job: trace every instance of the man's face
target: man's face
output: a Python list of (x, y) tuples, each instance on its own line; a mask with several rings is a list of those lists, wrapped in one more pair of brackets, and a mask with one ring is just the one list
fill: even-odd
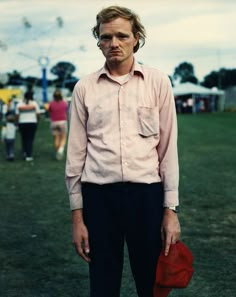
[(99, 38), (100, 48), (108, 63), (121, 63), (125, 61), (130, 62), (133, 57), (133, 49), (138, 41), (138, 35), (134, 36), (131, 25), (130, 21), (122, 18), (118, 18), (108, 23), (104, 23), (100, 25), (100, 36)]

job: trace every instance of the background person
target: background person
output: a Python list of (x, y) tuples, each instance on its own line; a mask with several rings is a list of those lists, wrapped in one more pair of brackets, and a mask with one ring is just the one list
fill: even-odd
[(123, 264), (124, 244), (126, 240), (131, 268), (139, 297), (152, 297), (157, 260), (163, 245), (167, 256), (171, 245), (178, 241), (180, 234), (180, 227), (176, 211), (178, 204), (178, 174), (177, 129), (175, 103), (171, 86), (168, 76), (160, 71), (137, 63), (134, 58), (134, 54), (145, 41), (145, 30), (138, 16), (126, 7), (112, 6), (99, 11), (93, 33), (98, 41), (98, 46), (105, 57), (106, 62), (103, 68), (81, 79), (74, 88), (70, 112), (70, 129), (68, 141), (66, 172), (66, 180), (72, 213), (73, 243), (79, 255), (90, 264), (90, 297), (119, 297)]
[(6, 119), (6, 115), (8, 111), (8, 107), (6, 103), (1, 99), (0, 98), (0, 102), (1, 112), (0, 119), (2, 123), (5, 123)]
[(53, 101), (50, 102), (48, 107), (48, 111), (50, 116), (51, 124), (51, 129), (54, 141), (54, 147), (57, 159), (60, 160), (63, 158), (65, 145), (66, 144), (67, 134), (67, 118), (68, 104), (63, 98), (60, 90), (56, 90), (53, 95)]
[(6, 154), (6, 159), (9, 161), (13, 161), (15, 157), (15, 145), (16, 131), (15, 120), (15, 116), (9, 112), (6, 115), (6, 120), (3, 126), (2, 127), (2, 131), (1, 135), (3, 143), (5, 144)]
[(33, 99), (33, 92), (29, 91), (27, 91), (24, 96), (24, 100), (23, 101), (18, 103), (16, 107), (16, 119), (19, 127), (19, 131), (21, 136), (22, 147), (23, 157), (26, 161), (32, 161), (33, 159), (32, 153), (33, 151), (33, 143), (35, 138), (35, 134), (37, 129), (37, 125), (40, 117), (40, 110), (38, 105)]
[(8, 113), (13, 114), (11, 115), (15, 115), (15, 111), (17, 103), (16, 96), (17, 95), (12, 95), (12, 96), (8, 102)]

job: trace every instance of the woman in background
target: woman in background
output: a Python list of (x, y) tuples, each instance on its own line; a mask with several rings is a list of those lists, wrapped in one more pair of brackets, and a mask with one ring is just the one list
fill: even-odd
[(29, 91), (27, 91), (24, 96), (24, 100), (23, 101), (18, 103), (16, 107), (16, 120), (18, 124), (21, 137), (22, 143), (23, 158), (27, 161), (33, 161), (33, 155), (32, 157), (33, 148), (33, 144), (38, 123), (40, 115), (40, 110), (38, 105), (33, 99), (33, 92)]
[(48, 110), (51, 122), (51, 129), (54, 141), (54, 148), (57, 160), (61, 160), (63, 158), (64, 154), (64, 150), (66, 142), (67, 136), (67, 118), (68, 104), (63, 98), (60, 90), (55, 90), (54, 94), (53, 95), (53, 100), (49, 103)]

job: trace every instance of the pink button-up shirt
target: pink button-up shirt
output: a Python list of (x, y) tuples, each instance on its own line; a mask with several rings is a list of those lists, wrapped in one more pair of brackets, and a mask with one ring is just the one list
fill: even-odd
[(169, 77), (158, 70), (135, 63), (129, 76), (121, 83), (110, 75), (106, 67), (81, 79), (74, 88), (70, 111), (70, 128), (68, 142), (66, 169), (66, 183), (70, 199), (70, 206), (72, 210), (82, 208), (83, 204), (81, 189), (81, 182), (88, 182), (102, 184), (121, 182), (153, 183), (162, 181), (164, 188), (164, 206), (178, 206), (178, 191), (179, 175), (177, 145), (177, 125), (175, 104)]

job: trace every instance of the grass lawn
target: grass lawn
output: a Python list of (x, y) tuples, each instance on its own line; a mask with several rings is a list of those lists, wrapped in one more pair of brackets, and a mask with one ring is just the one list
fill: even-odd
[[(88, 297), (88, 267), (75, 253), (71, 243), (71, 233), (69, 203), (64, 181), (64, 161), (54, 161), (52, 141), (49, 129), (49, 121), (41, 120), (37, 133), (34, 148), (35, 162), (27, 163), (21, 160), (19, 134), (16, 145), (17, 159), (13, 162), (5, 161), (3, 148), (0, 144), (0, 278), (0, 297)], [(198, 115), (178, 115), (179, 131), (180, 187), (181, 211), (179, 216), (182, 227), (182, 239), (191, 249), (195, 258), (194, 266), (195, 272), (190, 285), (185, 290), (174, 290), (170, 293), (169, 297), (236, 297), (235, 274), (236, 257), (235, 253), (236, 191), (236, 113), (217, 113)], [(121, 297), (136, 297), (133, 283), (128, 262), (126, 256)]]

